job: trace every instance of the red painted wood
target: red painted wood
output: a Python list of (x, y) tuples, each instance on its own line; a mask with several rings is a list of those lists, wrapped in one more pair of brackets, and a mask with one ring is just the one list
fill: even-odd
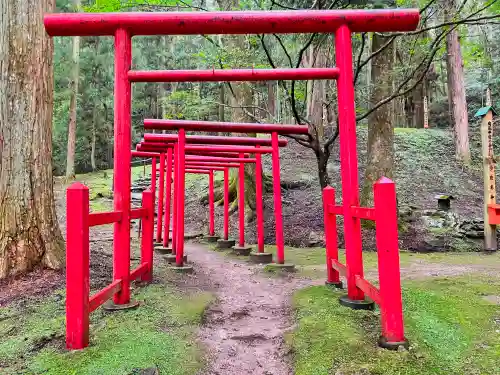
[(132, 271), (131, 272), (130, 279), (133, 280), (141, 279), (142, 280), (143, 275), (148, 272), (149, 264), (147, 263), (143, 263), (137, 267)]
[(115, 35), (115, 69), (114, 110), (114, 211), (122, 212), (122, 220), (114, 225), (113, 258), (113, 280), (122, 280), (122, 288), (114, 297), (114, 303), (119, 304), (125, 304), (130, 302), (130, 287), (129, 283), (130, 263), (130, 213), (131, 191), (131, 170), (130, 166), (131, 160), (131, 85), (128, 79), (128, 72), (131, 68), (132, 54), (131, 34), (125, 28), (117, 28)]
[(500, 205), (494, 204), (489, 204), (487, 209), (488, 211), (488, 220), (490, 225), (496, 225), (500, 224)]
[(171, 210), (172, 176), (172, 164), (173, 166), (172, 154), (173, 152), (171, 148), (167, 152), (166, 180), (166, 188), (165, 211), (165, 217), (163, 239), (163, 246), (168, 248), (170, 236), (170, 220)]
[(89, 227), (90, 227), (115, 223), (119, 222), (122, 218), (123, 217), (122, 212), (103, 212), (101, 213), (90, 213), (88, 216), (88, 223)]
[(376, 241), (378, 257), (378, 264), (380, 291), (380, 301), (382, 336), (389, 342), (405, 342), (401, 288), (398, 233), (398, 222), (397, 211), (396, 190), (394, 182), (387, 178), (383, 177), (374, 184), (374, 202), (376, 213)]
[(276, 255), (278, 264), (285, 264), (284, 249), (284, 239), (283, 230), (282, 209), (281, 187), (280, 168), (280, 161), (278, 141), (278, 133), (274, 132), (272, 135), (272, 146), (273, 150), (272, 157), (273, 191), (274, 201), (275, 227), (276, 233)]
[[(253, 137), (242, 137), (220, 136), (187, 135), (186, 140), (187, 144), (203, 144), (226, 145), (254, 146), (258, 145), (263, 146), (271, 146), (271, 138)], [(144, 138), (145, 142), (177, 142), (178, 137), (177, 134), (165, 134), (145, 133)], [(288, 145), (288, 141), (285, 139), (279, 139), (279, 147), (284, 147)]]
[[(257, 232), (257, 250), (260, 254), (264, 252), (264, 226), (263, 203), (263, 192), (262, 169), (262, 155), (258, 153), (255, 155), (256, 159), (256, 164), (255, 168), (256, 174), (256, 210)], [(254, 147), (260, 147), (258, 144)]]
[(89, 315), (90, 311), (89, 302), (90, 287), (89, 262), (90, 253), (89, 248), (89, 189), (84, 185), (80, 183), (74, 183), (66, 190), (66, 200), (67, 204), (66, 213), (67, 232), (66, 235), (66, 345), (67, 349), (72, 350), (82, 349), (88, 346), (89, 342)]
[(334, 268), (341, 276), (346, 277), (347, 275), (347, 267), (339, 262), (333, 259), (331, 261), (332, 268)]
[(339, 272), (332, 267), (332, 260), (338, 262), (338, 250), (337, 231), (336, 216), (334, 213), (330, 213), (328, 207), (335, 207), (335, 189), (329, 186), (323, 189), (324, 220), (324, 226), (326, 245), (326, 255), (327, 277), (327, 282), (334, 283), (340, 283), (340, 277)]
[(179, 179), (178, 156), (178, 145), (179, 144), (175, 143), (174, 148), (174, 181), (173, 188), (174, 186), (173, 199), (173, 205), (172, 228), (172, 254), (176, 254), (177, 244), (177, 210), (178, 206), (177, 202), (178, 186)]
[(377, 304), (380, 305), (381, 303), (381, 297), (378, 289), (372, 284), (366, 280), (357, 275), (355, 279), (356, 281), (356, 286), (364, 292), (366, 296), (367, 296)]
[[(355, 107), (354, 99), (352, 49), (351, 32), (347, 26), (341, 26), (335, 33), (336, 64), (340, 70), (340, 75), (337, 81), (338, 93), (338, 113), (340, 140), (341, 177), (342, 185), (342, 201), (344, 206), (359, 206), (358, 164), (357, 159)], [(344, 225), (346, 256), (346, 264), (349, 270), (347, 284), (348, 297), (353, 300), (364, 300), (364, 294), (356, 285), (355, 279), (356, 275), (363, 277), (363, 270), (361, 236), (361, 227), (359, 218), (353, 217), (351, 210), (347, 209), (344, 213)]]
[(225, 168), (224, 173), (224, 226), (223, 224), (224, 230), (224, 240), (228, 240), (229, 238), (229, 168)]
[(212, 82), (261, 81), (284, 80), (309, 80), (336, 79), (340, 71), (336, 68), (277, 68), (275, 69), (244, 69), (210, 70), (168, 70), (146, 71), (130, 71), (128, 76), (131, 82)]
[(122, 282), (121, 280), (114, 280), (112, 283), (98, 292), (90, 298), (90, 312), (94, 311), (103, 304), (107, 301), (113, 297), (113, 295), (119, 292), (121, 288)]
[(207, 168), (206, 170), (202, 169), (185, 169), (185, 173), (190, 174), (206, 174), (206, 175), (210, 174), (209, 170)]
[[(245, 244), (245, 164), (241, 163), (239, 168), (238, 179), (238, 183), (239, 187), (238, 192), (238, 201), (239, 223), (239, 246), (244, 248)], [(240, 155), (240, 158), (244, 158), (243, 155)]]
[(134, 208), (136, 209), (131, 209), (130, 215), (130, 219), (133, 220), (137, 219), (141, 219), (147, 215), (147, 213), (145, 209), (143, 208)]
[[(162, 152), (166, 152), (173, 147), (173, 143), (163, 143), (165, 144), (157, 143), (144, 143), (144, 142), (137, 145), (136, 148), (139, 152), (145, 152), (149, 153), (152, 152), (156, 152), (160, 153)], [(235, 152), (225, 152), (215, 151), (211, 152), (198, 150), (194, 151), (189, 150), (184, 153), (191, 155), (203, 155), (207, 156), (230, 157), (238, 157), (239, 153)]]
[(350, 207), (352, 217), (353, 217), (361, 219), (374, 221), (375, 219), (375, 212), (374, 208), (354, 207)]
[(142, 228), (141, 251), (141, 264), (147, 266), (146, 272), (142, 275), (141, 280), (145, 282), (152, 282), (153, 264), (153, 245), (154, 223), (154, 196), (152, 191), (148, 189), (149, 190), (144, 191), (142, 195), (143, 208), (146, 213), (142, 220)]
[(165, 184), (165, 169), (166, 165), (165, 154), (161, 152), (160, 159), (159, 183), (158, 190), (157, 216), (156, 237), (156, 242), (162, 242), (163, 217), (164, 200)]
[(160, 156), (160, 152), (147, 152), (143, 151), (131, 150), (131, 156), (134, 157), (152, 158), (156, 158)]
[(346, 24), (355, 32), (380, 32), (411, 31), (417, 27), (419, 20), (419, 9), (387, 10), (308, 10), (286, 11), (241, 11), (219, 12), (159, 12), (89, 13), (81, 13), (47, 14), (44, 18), (45, 29), (50, 36), (94, 36), (113, 35), (120, 28), (128, 29), (132, 35), (160, 35), (233, 34), (300, 33), (332, 33), (342, 25)]
[(176, 266), (181, 268), (184, 264), (184, 220), (185, 198), (185, 129), (179, 129), (178, 150), (178, 157), (177, 161), (179, 170), (178, 174), (179, 176), (177, 202), (178, 206), (177, 217), (178, 221), (177, 232)]
[(214, 174), (213, 170), (210, 170), (209, 177), (209, 235), (214, 237), (215, 233), (215, 213), (214, 192)]
[(213, 152), (233, 152), (240, 153), (239, 157), (244, 159), (245, 155), (243, 153), (253, 154), (260, 153), (272, 153), (272, 147), (265, 147), (257, 148), (249, 146), (236, 146), (228, 145), (230, 146), (197, 145), (186, 146), (187, 151)]
[[(224, 164), (219, 164), (222, 166), (202, 165), (196, 163), (194, 164), (186, 163), (186, 168), (202, 170), (213, 171), (224, 171), (225, 167), (230, 167), (230, 165)], [(232, 167), (234, 168), (238, 168), (239, 166), (240, 165), (236, 164)]]
[(214, 162), (221, 163), (219, 162), (236, 163), (255, 163), (257, 159), (253, 158), (228, 158), (224, 157), (208, 156), (186, 156), (186, 162)]
[[(157, 157), (153, 156), (152, 159), (151, 178), (151, 187), (153, 198), (153, 205), (155, 205), (156, 201), (156, 183), (157, 163)], [(154, 235), (154, 234), (155, 233), (151, 234)]]
[(185, 129), (185, 131), (227, 132), (242, 133), (271, 133), (275, 132), (279, 134), (308, 134), (308, 127), (303, 125), (267, 124), (245, 123), (236, 123), (224, 122), (206, 121), (174, 120), (144, 119), (144, 125), (145, 129), (170, 130)]

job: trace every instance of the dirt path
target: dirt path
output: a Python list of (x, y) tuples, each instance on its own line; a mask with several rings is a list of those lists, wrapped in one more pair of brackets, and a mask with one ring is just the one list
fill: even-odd
[(190, 261), (194, 264), (198, 277), (203, 277), (210, 281), (219, 301), (208, 311), (206, 322), (200, 332), (200, 338), (207, 347), (210, 360), (208, 368), (202, 373), (208, 375), (239, 374), (286, 375), (292, 373), (284, 345), (284, 333), (290, 329), (293, 323), (290, 316), (289, 299), (293, 291), (310, 283), (310, 281), (291, 277), (275, 278), (268, 278), (256, 272), (256, 267), (230, 258), (209, 250), (201, 245), (191, 244), (186, 248)]

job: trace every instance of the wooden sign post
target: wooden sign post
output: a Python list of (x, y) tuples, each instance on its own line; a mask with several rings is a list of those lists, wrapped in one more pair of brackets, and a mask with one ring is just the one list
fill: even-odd
[(483, 165), (484, 193), (484, 237), (485, 241), (484, 246), (484, 251), (497, 251), (497, 241), (496, 230), (497, 224), (500, 224), (500, 205), (496, 205), (495, 162), (493, 148), (493, 116), (495, 112), (491, 105), (491, 100), (487, 94), (487, 106), (478, 110), (475, 117), (482, 117), (482, 121), (480, 126), (482, 149)]

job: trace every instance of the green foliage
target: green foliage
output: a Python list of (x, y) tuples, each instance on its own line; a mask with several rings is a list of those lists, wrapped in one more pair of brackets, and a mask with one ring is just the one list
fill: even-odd
[(403, 293), (405, 310), (406, 333), (411, 345), (410, 352), (393, 352), (377, 348), (376, 343), (380, 331), (378, 314), (364, 311), (354, 311), (338, 304), (338, 297), (343, 294), (326, 287), (312, 287), (301, 290), (294, 295), (294, 302), (298, 324), (297, 329), (287, 338), (294, 351), (296, 375), (359, 374), (412, 375), (451, 374), (476, 374), (493, 375), (497, 373), (500, 338), (497, 332), (497, 307), (482, 297), (488, 294), (498, 294), (499, 280), (483, 280), (476, 276), (405, 283)]
[[(84, 8), (87, 12), (118, 12), (133, 9), (138, 7), (141, 8), (150, 8), (148, 7), (157, 8), (172, 8), (180, 5), (180, 2), (176, 0), (95, 0), (94, 4), (91, 5)], [(190, 0), (181, 2), (185, 5), (190, 5)]]

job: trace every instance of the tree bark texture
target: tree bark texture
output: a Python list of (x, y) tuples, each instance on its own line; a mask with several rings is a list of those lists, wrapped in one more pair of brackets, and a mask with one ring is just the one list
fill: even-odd
[[(456, 157), (466, 163), (470, 163), (470, 153), (468, 129), (468, 117), (463, 68), (463, 63), (458, 32), (455, 28), (448, 34), (446, 39), (447, 47), (447, 71), (448, 83), (447, 81), (450, 110), (454, 127), (455, 139)], [(456, 0), (448, 0), (444, 2), (446, 7), (445, 17), (448, 21), (450, 15), (454, 14), (456, 7)]]
[[(66, 176), (67, 179), (73, 179), (75, 176), (75, 161), (76, 141), (77, 119), (77, 106), (79, 86), (79, 79), (80, 69), (79, 65), (80, 55), (80, 37), (73, 37), (72, 63), (73, 63), (71, 80), (70, 84), (71, 92), (69, 112), (68, 134), (67, 151)], [(80, 0), (74, 0), (73, 2), (75, 11), (80, 8)]]
[[(392, 122), (391, 105), (386, 104), (375, 111), (368, 117), (368, 130), (367, 165), (365, 172), (361, 200), (363, 206), (371, 206), (373, 199), (373, 185), (380, 177), (385, 176), (389, 178), (393, 177), (394, 155), (394, 128)], [(392, 93), (393, 67), (394, 65), (393, 42), (387, 48), (372, 59), (371, 77), (374, 84), (371, 89), (370, 100), (371, 106), (375, 104)], [(377, 50), (389, 40), (385, 37), (374, 33), (372, 40), (373, 45), (371, 50)]]
[(55, 0), (0, 0), (0, 69), (1, 73), (0, 90), (0, 278), (31, 270), (39, 264), (54, 269), (61, 268), (64, 260), (64, 244), (57, 221), (54, 202), (51, 155), (52, 151), (53, 66), (52, 66), (53, 44), (45, 32), (42, 20), (42, 14), (54, 11)]
[[(253, 112), (251, 111), (254, 104), (253, 92), (249, 83), (228, 84), (227, 96), (229, 96), (229, 101), (231, 108), (231, 120), (235, 122), (254, 122), (254, 118), (248, 114)], [(255, 164), (249, 163), (245, 165), (245, 204), (252, 209), (252, 213), (255, 209)], [(239, 53), (246, 52), (247, 46), (245, 35), (229, 35), (221, 39), (221, 43), (224, 43), (225, 49)], [(231, 169), (230, 176), (230, 196), (234, 198), (231, 205), (231, 210), (234, 211), (238, 204), (238, 170), (236, 169)], [(219, 7), (226, 11), (239, 9), (239, 0), (218, 0)], [(235, 61), (233, 65), (236, 65), (242, 61)], [(237, 136), (245, 136), (244, 134), (233, 134)], [(257, 136), (254, 134), (249, 134), (247, 136)]]
[[(316, 130), (319, 138), (322, 139), (324, 136), (324, 104), (326, 101), (326, 80), (313, 80), (306, 83), (308, 88), (307, 93), (307, 117)], [(327, 63), (327, 54), (325, 51), (325, 46), (320, 44), (311, 46), (309, 50), (308, 67), (313, 68), (325, 68)]]

